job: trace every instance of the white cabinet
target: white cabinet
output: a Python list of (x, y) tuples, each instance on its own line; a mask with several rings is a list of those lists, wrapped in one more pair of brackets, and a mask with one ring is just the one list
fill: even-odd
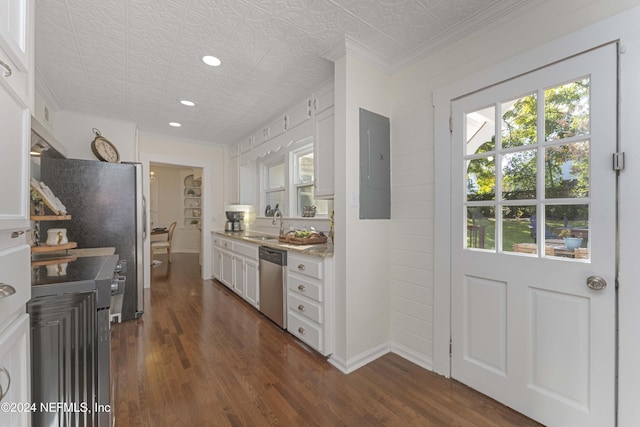
[(259, 292), (258, 259), (258, 244), (241, 243), (230, 239), (223, 238), (214, 233), (213, 242), (213, 276), (246, 300), (253, 306), (257, 308), (259, 304), (258, 298)]
[(259, 284), (258, 261), (247, 258), (245, 261), (244, 276), (245, 291), (244, 296), (245, 300), (255, 307), (259, 309)]
[(241, 157), (237, 156), (229, 159), (229, 197), (229, 204), (235, 204), (240, 203), (240, 179), (239, 181), (240, 173), (240, 158)]
[(327, 355), (332, 354), (334, 341), (332, 328), (333, 314), (332, 310), (333, 304), (333, 290), (332, 259), (312, 257), (289, 252), (287, 265), (287, 299), (288, 315), (287, 319), (289, 332), (322, 354)]
[(315, 115), (324, 111), (330, 107), (334, 106), (334, 81), (320, 88), (314, 93), (313, 98), (313, 111)]
[(290, 110), (285, 116), (285, 130), (289, 130), (311, 119), (312, 115), (311, 104), (311, 99), (307, 98)]
[[(20, 403), (31, 401), (29, 378), (30, 366), (29, 339), (29, 315), (25, 314), (27, 301), (31, 298), (30, 271), (30, 249), (25, 240), (25, 230), (29, 229), (29, 166), (30, 120), (33, 103), (33, 2), (29, 0), (0, 0), (0, 103), (0, 134), (2, 138), (2, 147), (0, 151), (0, 237), (0, 387), (4, 395), (2, 402)], [(18, 413), (0, 411), (0, 425), (15, 426), (30, 426), (30, 415), (27, 411)]]
[(264, 141), (269, 140), (284, 133), (285, 129), (285, 120), (284, 116), (280, 116), (275, 119), (265, 126), (264, 131)]
[[(29, 316), (23, 312), (0, 336), (0, 389), (4, 395), (0, 400), (0, 405), (4, 403), (25, 404), (31, 401), (29, 367), (30, 359)], [(28, 410), (23, 411), (0, 410), (0, 426), (30, 426), (31, 415)]]
[(334, 108), (333, 106), (314, 116), (314, 195), (315, 199), (333, 198), (335, 190), (334, 181), (334, 165), (335, 125)]

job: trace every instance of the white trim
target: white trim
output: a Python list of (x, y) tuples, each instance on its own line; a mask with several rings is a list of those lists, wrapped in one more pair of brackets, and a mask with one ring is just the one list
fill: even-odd
[(370, 349), (346, 361), (332, 355), (328, 360), (331, 364), (341, 371), (346, 374), (353, 372), (361, 367), (366, 365), (390, 352), (391, 350), (389, 343), (385, 343)]
[[(202, 194), (202, 209), (201, 240), (200, 242), (201, 248), (202, 267), (201, 271), (202, 279), (210, 279), (212, 276), (212, 251), (210, 227), (210, 223), (207, 219), (213, 217), (213, 200), (214, 194), (211, 188), (211, 180), (213, 169), (211, 161), (207, 159), (175, 157), (150, 153), (139, 152), (139, 160), (143, 167), (143, 194), (148, 204), (150, 193), (150, 183), (148, 173), (150, 169), (150, 163), (159, 163), (173, 165), (177, 165), (189, 167), (202, 168), (203, 173), (202, 178), (205, 190)], [(144, 287), (149, 289), (150, 285), (151, 270), (150, 263), (145, 263), (144, 282)], [(144, 259), (151, 260), (150, 240), (149, 237), (144, 243)], [(150, 230), (150, 215), (147, 215), (147, 230)]]

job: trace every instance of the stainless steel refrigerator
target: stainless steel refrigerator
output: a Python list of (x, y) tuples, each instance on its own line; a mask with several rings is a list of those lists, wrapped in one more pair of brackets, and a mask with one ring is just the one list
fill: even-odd
[(73, 159), (59, 159), (43, 157), (41, 161), (41, 181), (45, 183), (66, 207), (71, 220), (63, 222), (41, 222), (41, 236), (46, 236), (47, 228), (66, 228), (68, 240), (76, 242), (79, 248), (115, 247), (115, 253), (123, 260), (127, 262), (126, 280), (120, 317), (122, 321), (140, 317), (144, 310), (143, 288), (144, 284), (143, 244), (146, 237), (146, 209), (142, 193), (142, 165), (138, 163), (110, 163), (97, 161)]

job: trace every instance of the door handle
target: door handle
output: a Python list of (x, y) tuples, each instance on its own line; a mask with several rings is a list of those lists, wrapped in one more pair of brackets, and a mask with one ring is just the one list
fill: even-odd
[(16, 293), (16, 291), (14, 287), (10, 285), (2, 283), (0, 283), (0, 298), (3, 298), (8, 297)]
[(607, 285), (606, 281), (604, 278), (597, 276), (592, 276), (588, 277), (586, 282), (588, 287), (593, 290), (603, 290)]

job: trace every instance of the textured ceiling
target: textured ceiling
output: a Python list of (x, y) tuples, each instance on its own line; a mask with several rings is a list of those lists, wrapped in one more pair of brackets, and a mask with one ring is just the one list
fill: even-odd
[[(141, 130), (184, 138), (227, 144), (232, 144), (333, 77), (333, 64), (322, 55), (346, 37), (375, 55), (379, 63), (391, 70), (458, 39), (525, 4), (525, 0), (59, 0), (36, 0), (36, 80), (38, 89), (52, 99), (53, 107), (135, 122)], [(219, 68), (209, 67), (200, 60), (203, 55), (215, 55), (223, 61)], [(185, 107), (178, 103), (179, 98), (195, 101), (196, 107)], [(182, 122), (181, 128), (168, 127), (170, 121)]]

